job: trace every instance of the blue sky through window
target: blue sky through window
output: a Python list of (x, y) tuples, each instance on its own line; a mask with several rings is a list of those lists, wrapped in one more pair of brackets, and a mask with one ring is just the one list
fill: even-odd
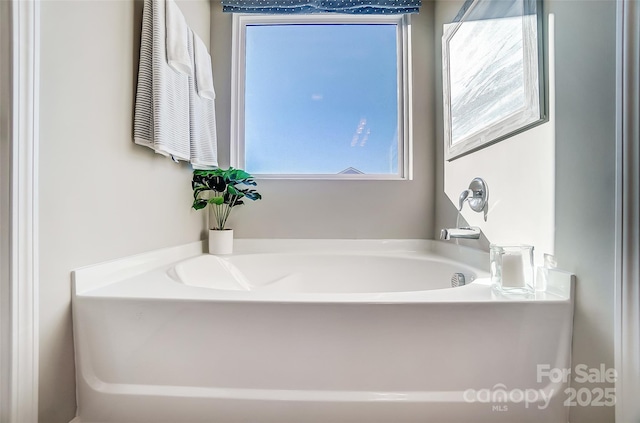
[(336, 174), (352, 167), (366, 174), (396, 174), (398, 170), (398, 105), (397, 26), (392, 24), (281, 24), (277, 25), (246, 25), (245, 135), (245, 168), (252, 174)]

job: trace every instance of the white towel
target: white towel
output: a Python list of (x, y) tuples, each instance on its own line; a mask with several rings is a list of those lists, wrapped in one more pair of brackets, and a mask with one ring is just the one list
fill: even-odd
[(184, 16), (177, 5), (173, 0), (166, 0), (166, 40), (167, 62), (176, 71), (189, 75), (192, 71), (192, 67), (187, 45), (189, 36), (189, 29)]
[[(210, 169), (218, 166), (217, 153), (217, 141), (215, 111), (215, 105), (213, 99), (204, 98), (197, 94), (197, 78), (192, 75), (189, 79), (190, 92), (189, 99), (189, 109), (191, 117), (190, 125), (191, 147), (191, 155), (190, 160), (194, 169)], [(198, 42), (203, 43), (192, 31), (192, 42), (189, 43), (190, 52)], [(209, 74), (212, 81), (211, 70), (209, 67)], [(197, 63), (195, 63), (197, 69)]]
[(183, 160), (190, 160), (189, 110), (189, 76), (177, 72), (168, 65), (166, 57), (165, 26), (165, 0), (145, 0), (144, 3), (138, 83), (134, 116), (134, 141), (138, 144), (147, 146), (164, 155)]
[(215, 93), (213, 81), (211, 58), (203, 41), (194, 33), (193, 36), (194, 40), (195, 70), (197, 91), (200, 96), (207, 99), (214, 100), (215, 98)]

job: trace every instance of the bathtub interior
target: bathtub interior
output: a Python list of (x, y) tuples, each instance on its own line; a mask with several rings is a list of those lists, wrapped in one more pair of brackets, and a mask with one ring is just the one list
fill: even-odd
[(264, 291), (290, 293), (361, 293), (416, 291), (450, 288), (452, 275), (462, 272), (467, 283), (471, 283), (481, 271), (443, 258), (425, 254), (409, 253), (383, 254), (379, 253), (280, 253), (238, 254), (226, 257), (206, 254), (188, 259), (177, 264), (173, 269), (177, 280), (187, 285), (222, 290), (249, 291)]

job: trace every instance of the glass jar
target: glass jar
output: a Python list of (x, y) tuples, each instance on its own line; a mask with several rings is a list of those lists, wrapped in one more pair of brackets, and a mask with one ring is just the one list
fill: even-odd
[(535, 291), (533, 267), (533, 251), (534, 247), (529, 245), (492, 245), (490, 247), (490, 260), (491, 280), (494, 288), (498, 291), (507, 294), (531, 294)]

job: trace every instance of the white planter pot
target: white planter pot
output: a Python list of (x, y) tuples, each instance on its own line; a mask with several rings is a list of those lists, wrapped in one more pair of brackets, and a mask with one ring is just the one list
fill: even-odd
[(208, 242), (209, 250), (209, 254), (231, 254), (233, 251), (233, 229), (225, 229), (223, 230), (209, 230), (209, 237)]

